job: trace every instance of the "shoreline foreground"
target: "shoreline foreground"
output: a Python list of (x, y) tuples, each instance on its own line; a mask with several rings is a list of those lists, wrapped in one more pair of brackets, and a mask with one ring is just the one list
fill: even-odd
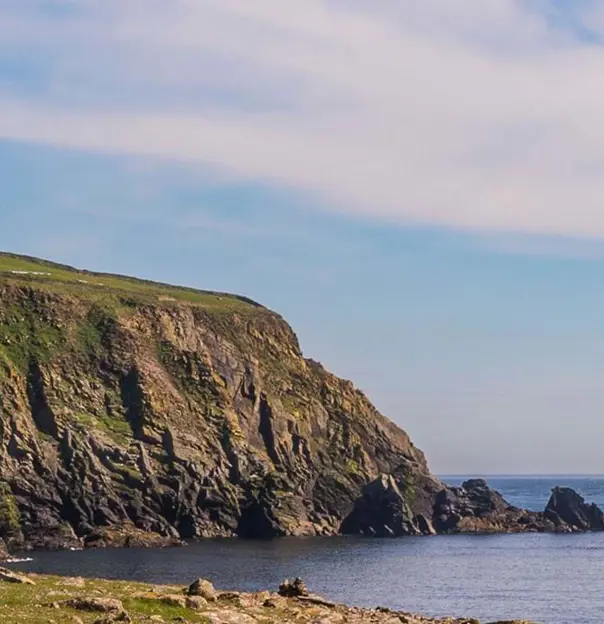
[[(0, 567), (0, 620), (7, 624), (40, 624), (44, 623), (101, 624), (147, 622), (168, 622), (216, 624), (312, 624), (482, 624), (479, 620), (471, 618), (433, 618), (381, 608), (365, 609), (340, 605), (310, 593), (301, 579), (283, 582), (277, 592), (262, 591), (253, 593), (217, 590), (206, 579), (198, 579), (188, 587), (130, 582), (30, 574), (26, 576)], [(524, 620), (510, 620), (487, 623), (492, 624), (532, 624)]]

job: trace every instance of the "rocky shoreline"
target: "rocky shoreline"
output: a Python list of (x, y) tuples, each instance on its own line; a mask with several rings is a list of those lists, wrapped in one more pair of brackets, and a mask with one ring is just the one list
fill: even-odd
[(500, 493), (490, 488), (484, 479), (473, 479), (466, 481), (459, 487), (445, 487), (436, 495), (431, 515), (411, 515), (406, 498), (393, 478), (384, 475), (364, 489), (363, 496), (343, 524), (343, 533), (372, 535), (377, 537), (466, 533), (520, 533), (533, 532), (566, 533), (596, 531), (604, 530), (604, 512), (594, 503), (588, 503), (570, 487), (555, 487), (543, 512), (535, 512), (516, 507), (507, 502)]
[[(264, 591), (249, 593), (216, 590), (209, 580), (197, 579), (189, 587), (152, 585), (117, 581), (19, 574), (0, 567), (0, 620), (8, 624), (27, 623), (69, 622), (73, 624), (100, 624), (152, 622), (163, 623), (168, 622), (218, 624), (481, 624), (478, 620), (470, 618), (430, 618), (383, 608), (365, 609), (337, 604), (311, 593), (302, 580), (284, 581), (276, 592)], [(526, 621), (514, 620), (489, 624), (531, 624)]]
[[(436, 495), (432, 515), (413, 515), (405, 497), (392, 477), (383, 474), (379, 479), (369, 484), (342, 525), (339, 534), (346, 535), (362, 535), (380, 538), (445, 534), (532, 533), (578, 533), (604, 530), (604, 513), (595, 503), (588, 503), (570, 487), (555, 487), (543, 512), (530, 511), (516, 507), (507, 502), (500, 493), (490, 488), (484, 479), (471, 479), (456, 487), (447, 486)], [(0, 561), (7, 561), (15, 551), (78, 549), (87, 548), (156, 548), (186, 546), (186, 542), (174, 536), (141, 530), (128, 524), (118, 527), (114, 526), (97, 528), (83, 538), (56, 536), (52, 539), (28, 541), (0, 538)]]

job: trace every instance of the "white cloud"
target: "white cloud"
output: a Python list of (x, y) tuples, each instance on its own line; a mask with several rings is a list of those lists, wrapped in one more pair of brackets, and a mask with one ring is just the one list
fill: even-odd
[(142, 155), (213, 165), (239, 177), (263, 180), (315, 194), (329, 208), (386, 220), (551, 235), (604, 237), (604, 86), (604, 49), (550, 24), (544, 15), (520, 0), (306, 0), (300, 4), (275, 0), (92, 0), (65, 4), (61, 15), (43, 15), (36, 2), (10, 3), (0, 22), (0, 49), (9, 49), (44, 77), (34, 98), (26, 88), (27, 72), (18, 82), (0, 81), (0, 137), (81, 149)]

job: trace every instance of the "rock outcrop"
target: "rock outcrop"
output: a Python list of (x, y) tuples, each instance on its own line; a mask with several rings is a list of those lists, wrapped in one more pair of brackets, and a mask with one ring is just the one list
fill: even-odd
[(481, 479), (473, 479), (463, 483), (461, 487), (447, 487), (437, 495), (434, 511), (434, 528), (441, 533), (508, 533), (531, 532), (575, 532), (604, 530), (604, 514), (596, 504), (587, 504), (579, 494), (567, 487), (555, 487), (543, 512), (528, 511), (511, 505), (497, 492), (489, 488), (487, 482)]
[(16, 573), (6, 568), (0, 567), (0, 581), (19, 584), (36, 584), (31, 580), (27, 576)]
[[(356, 502), (352, 511), (346, 518), (342, 524), (341, 529), (344, 534), (363, 534), (381, 537), (411, 535), (417, 535), (430, 532), (430, 522), (423, 516), (415, 516), (411, 508), (412, 492), (403, 493), (392, 475), (383, 474), (376, 480), (363, 488), (362, 496)], [(418, 521), (420, 517), (424, 518), (423, 522)]]
[(303, 580), (298, 577), (292, 581), (286, 579), (279, 587), (278, 592), (280, 596), (287, 597), (307, 597), (311, 595), (306, 585)]
[(538, 515), (512, 506), (497, 492), (488, 487), (487, 482), (481, 479), (472, 479), (463, 483), (461, 487), (450, 487), (442, 491), (437, 495), (434, 511), (434, 525), (437, 531), (442, 533), (461, 532), (517, 532), (530, 530), (533, 525), (537, 527), (536, 523), (541, 521)]
[(601, 509), (595, 503), (587, 504), (583, 497), (570, 488), (566, 487), (556, 487), (553, 491), (544, 513), (545, 517), (554, 524), (557, 529), (568, 527), (570, 530), (581, 531), (599, 531), (604, 530), (604, 515)]

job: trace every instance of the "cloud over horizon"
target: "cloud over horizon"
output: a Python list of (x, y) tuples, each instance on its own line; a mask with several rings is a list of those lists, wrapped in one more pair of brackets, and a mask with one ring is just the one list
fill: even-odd
[(604, 28), (604, 13), (594, 2), (582, 1), (564, 9), (555, 0), (379, 0), (307, 0), (292, 7), (280, 0), (120, 0), (62, 1), (8, 0), (0, 18), (0, 52), (5, 70), (0, 77), (0, 138), (83, 150), (136, 155), (209, 166), (239, 179), (257, 181), (308, 193), (327, 209), (387, 221), (471, 229), (573, 237), (604, 237), (604, 211), (599, 204), (604, 192), (604, 92), (599, 86), (604, 70), (604, 47), (599, 44)]

